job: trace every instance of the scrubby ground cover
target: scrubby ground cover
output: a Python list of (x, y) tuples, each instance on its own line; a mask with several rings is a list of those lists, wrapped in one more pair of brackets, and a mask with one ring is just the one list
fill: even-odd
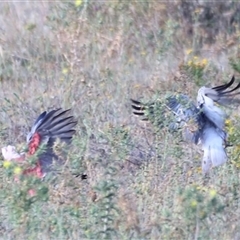
[[(42, 111), (59, 107), (70, 108), (78, 120), (77, 133), (64, 165), (41, 181), (34, 178), (22, 177), (19, 182), (14, 181), (14, 174), (19, 174), (20, 170), (18, 166), (1, 161), (0, 174), (0, 239), (218, 239), (240, 239), (239, 183), (240, 127), (238, 106), (226, 110), (230, 117), (226, 123), (229, 135), (228, 163), (211, 171), (210, 175), (203, 177), (200, 169), (202, 152), (198, 146), (184, 143), (179, 136), (173, 136), (165, 129), (160, 129), (150, 123), (143, 123), (131, 115), (130, 98), (147, 100), (161, 98), (172, 92), (185, 92), (195, 99), (199, 86), (228, 82), (233, 73), (239, 81), (240, 62), (239, 58), (240, 44), (239, 10), (240, 6), (236, 1), (210, 3), (206, 2), (199, 3), (180, 1), (163, 2), (155, 1), (76, 1), (70, 2), (18, 2), (0, 3), (0, 96), (1, 100), (0, 117), (0, 145), (14, 144), (20, 150), (25, 148), (25, 136), (37, 115)], [(36, 196), (29, 196), (28, 191), (33, 187), (38, 190)], [(61, 147), (57, 144), (54, 150), (62, 155)]]

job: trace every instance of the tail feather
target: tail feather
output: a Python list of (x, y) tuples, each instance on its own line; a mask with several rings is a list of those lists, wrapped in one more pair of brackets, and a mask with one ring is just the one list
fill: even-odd
[(203, 173), (207, 173), (209, 171), (211, 167), (214, 167), (219, 166), (223, 164), (227, 161), (227, 156), (226, 152), (224, 148), (224, 143), (226, 139), (226, 133), (223, 131), (219, 132), (216, 128), (209, 126), (204, 130), (202, 139), (202, 145), (204, 152), (204, 154), (202, 162), (202, 167)]
[(224, 146), (208, 146), (208, 148), (204, 149), (204, 154), (202, 162), (202, 169), (204, 174), (208, 172), (212, 166), (213, 167), (219, 166), (227, 162), (227, 156), (225, 151), (223, 147)]

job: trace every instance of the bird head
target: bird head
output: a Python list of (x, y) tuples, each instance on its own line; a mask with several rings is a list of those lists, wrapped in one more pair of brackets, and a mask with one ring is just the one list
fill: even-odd
[(203, 87), (200, 88), (198, 92), (197, 103), (198, 101), (198, 106), (201, 106), (203, 104), (210, 106), (215, 102), (219, 103), (221, 105), (229, 106), (229, 104), (240, 103), (240, 100), (234, 98), (235, 96), (240, 94), (240, 92), (235, 91), (238, 90), (240, 87), (240, 83), (237, 84), (234, 88), (230, 89), (229, 89), (233, 84), (235, 81), (234, 75), (231, 80), (227, 83), (222, 85), (211, 88)]
[(213, 89), (205, 87), (201, 87), (198, 92), (197, 100), (198, 104), (198, 106), (206, 105), (209, 106), (213, 105), (214, 101), (217, 101), (219, 98), (217, 91), (216, 91)]
[(205, 104), (207, 99), (205, 93), (207, 88), (205, 87), (201, 87), (198, 92), (197, 99), (198, 106), (201, 106)]

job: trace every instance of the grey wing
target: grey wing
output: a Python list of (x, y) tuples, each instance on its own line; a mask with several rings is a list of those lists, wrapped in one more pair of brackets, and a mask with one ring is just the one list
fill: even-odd
[[(144, 117), (143, 120), (149, 120), (156, 123), (160, 127), (166, 126), (170, 131), (175, 131), (181, 128), (184, 128), (183, 132), (183, 140), (190, 142), (197, 143), (199, 139), (199, 128), (201, 128), (201, 114), (199, 110), (190, 99), (188, 96), (181, 94), (173, 96), (166, 98), (165, 102), (157, 102), (149, 104), (143, 104), (140, 102), (135, 100), (131, 100), (132, 102), (133, 113), (138, 116)], [(190, 126), (191, 124), (195, 126), (193, 130)], [(173, 113), (170, 115), (167, 113), (169, 112)]]
[(226, 114), (219, 108), (216, 106), (211, 106), (203, 105), (201, 108), (201, 110), (208, 120), (214, 125), (218, 128), (220, 129), (224, 129), (225, 123)]
[(59, 163), (60, 161), (59, 157), (54, 153), (53, 146), (56, 140), (58, 139), (62, 142), (70, 143), (72, 138), (76, 131), (75, 127), (77, 123), (73, 116), (69, 116), (70, 109), (68, 110), (56, 109), (58, 110), (53, 110), (48, 113), (45, 112), (40, 115), (35, 123), (32, 128), (30, 134), (29, 132), (27, 139), (31, 143), (32, 137), (36, 132), (40, 135), (41, 143), (46, 143), (46, 148), (38, 156), (39, 161), (43, 172), (47, 172), (52, 170), (52, 164), (54, 160), (58, 160)]
[(142, 121), (149, 121), (155, 124), (161, 128), (164, 127), (165, 124), (164, 123), (166, 120), (165, 116), (166, 112), (165, 106), (164, 105), (161, 101), (157, 101), (149, 103), (143, 103), (139, 101), (131, 99), (131, 105), (133, 110), (133, 114), (136, 116), (140, 116)]
[(199, 111), (197, 107), (193, 103), (188, 96), (181, 94), (180, 95), (172, 96), (168, 98), (167, 99), (167, 103), (166, 103), (169, 109), (176, 115), (176, 118), (179, 122), (184, 121), (182, 122), (187, 122), (192, 119), (195, 119), (197, 122), (198, 114), (199, 116)]
[(54, 141), (58, 138), (62, 141), (64, 141), (68, 143), (71, 141), (73, 134), (74, 136), (75, 131), (74, 127), (76, 126), (77, 122), (74, 118), (73, 116), (68, 116), (70, 109), (66, 110), (62, 110), (61, 108), (59, 109), (50, 111), (49, 113), (43, 112), (38, 118), (27, 137), (27, 142), (30, 142), (32, 137), (36, 132), (41, 136), (41, 140), (45, 142), (49, 140), (49, 143)]
[(47, 114), (47, 113), (45, 110), (44, 112), (40, 114), (36, 120), (31, 128), (30, 132), (27, 134), (27, 142), (29, 142), (39, 126), (42, 122)]
[(181, 94), (174, 97), (170, 97), (168, 100), (168, 107), (173, 111), (176, 116), (176, 119), (181, 127), (183, 128), (182, 134), (184, 141), (193, 143), (198, 144), (200, 137), (202, 128), (205, 123), (205, 120), (202, 113), (195, 105), (190, 99), (188, 96)]
[(238, 99), (234, 99), (235, 96), (239, 94), (240, 94), (240, 92), (234, 92), (240, 88), (240, 83), (239, 83), (233, 88), (229, 90), (229, 88), (233, 85), (235, 81), (235, 77), (233, 76), (230, 81), (226, 84), (225, 84), (211, 88), (206, 88), (206, 92), (205, 95), (210, 98), (214, 101), (217, 102), (222, 105), (226, 105), (236, 103), (240, 103), (240, 100)]

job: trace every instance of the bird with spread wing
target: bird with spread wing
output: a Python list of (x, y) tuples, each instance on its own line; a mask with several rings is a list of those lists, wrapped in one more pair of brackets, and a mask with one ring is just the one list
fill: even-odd
[[(33, 125), (30, 132), (27, 136), (28, 152), (22, 154), (18, 154), (13, 146), (2, 147), (2, 155), (5, 160), (10, 160), (14, 161), (25, 162), (29, 158), (36, 155), (37, 160), (35, 166), (24, 169), (22, 172), (25, 175), (33, 175), (39, 178), (45, 177), (43, 176), (52, 169), (52, 165), (54, 161), (60, 161), (58, 157), (53, 148), (56, 141), (58, 140), (67, 144), (71, 142), (73, 136), (76, 132), (74, 128), (77, 123), (73, 116), (69, 116), (70, 109), (66, 110), (62, 110), (61, 108), (47, 112), (46, 111), (39, 115), (39, 116)], [(42, 151), (39, 147), (44, 146)]]
[[(229, 83), (211, 88), (209, 88), (204, 86), (199, 89), (197, 97), (197, 105), (186, 95), (182, 94), (175, 95), (168, 97), (163, 101), (156, 102), (148, 104), (144, 104), (138, 101), (131, 99), (132, 103), (133, 113), (138, 116), (142, 116), (144, 120), (148, 120), (155, 123), (160, 127), (166, 127), (172, 131), (182, 130), (182, 135), (184, 140), (197, 144), (201, 144), (203, 152), (202, 166), (202, 170), (204, 174), (208, 172), (211, 167), (215, 167), (224, 164), (227, 160), (227, 155), (225, 149), (227, 138), (227, 134), (225, 131), (225, 125), (226, 115), (215, 103), (227, 106), (235, 102), (239, 102), (239, 100), (233, 98), (240, 92), (234, 92), (240, 88), (240, 82), (233, 89), (228, 89), (234, 84), (235, 80), (234, 75)], [(169, 112), (173, 114), (169, 120)], [(191, 128), (192, 124), (195, 127)]]

